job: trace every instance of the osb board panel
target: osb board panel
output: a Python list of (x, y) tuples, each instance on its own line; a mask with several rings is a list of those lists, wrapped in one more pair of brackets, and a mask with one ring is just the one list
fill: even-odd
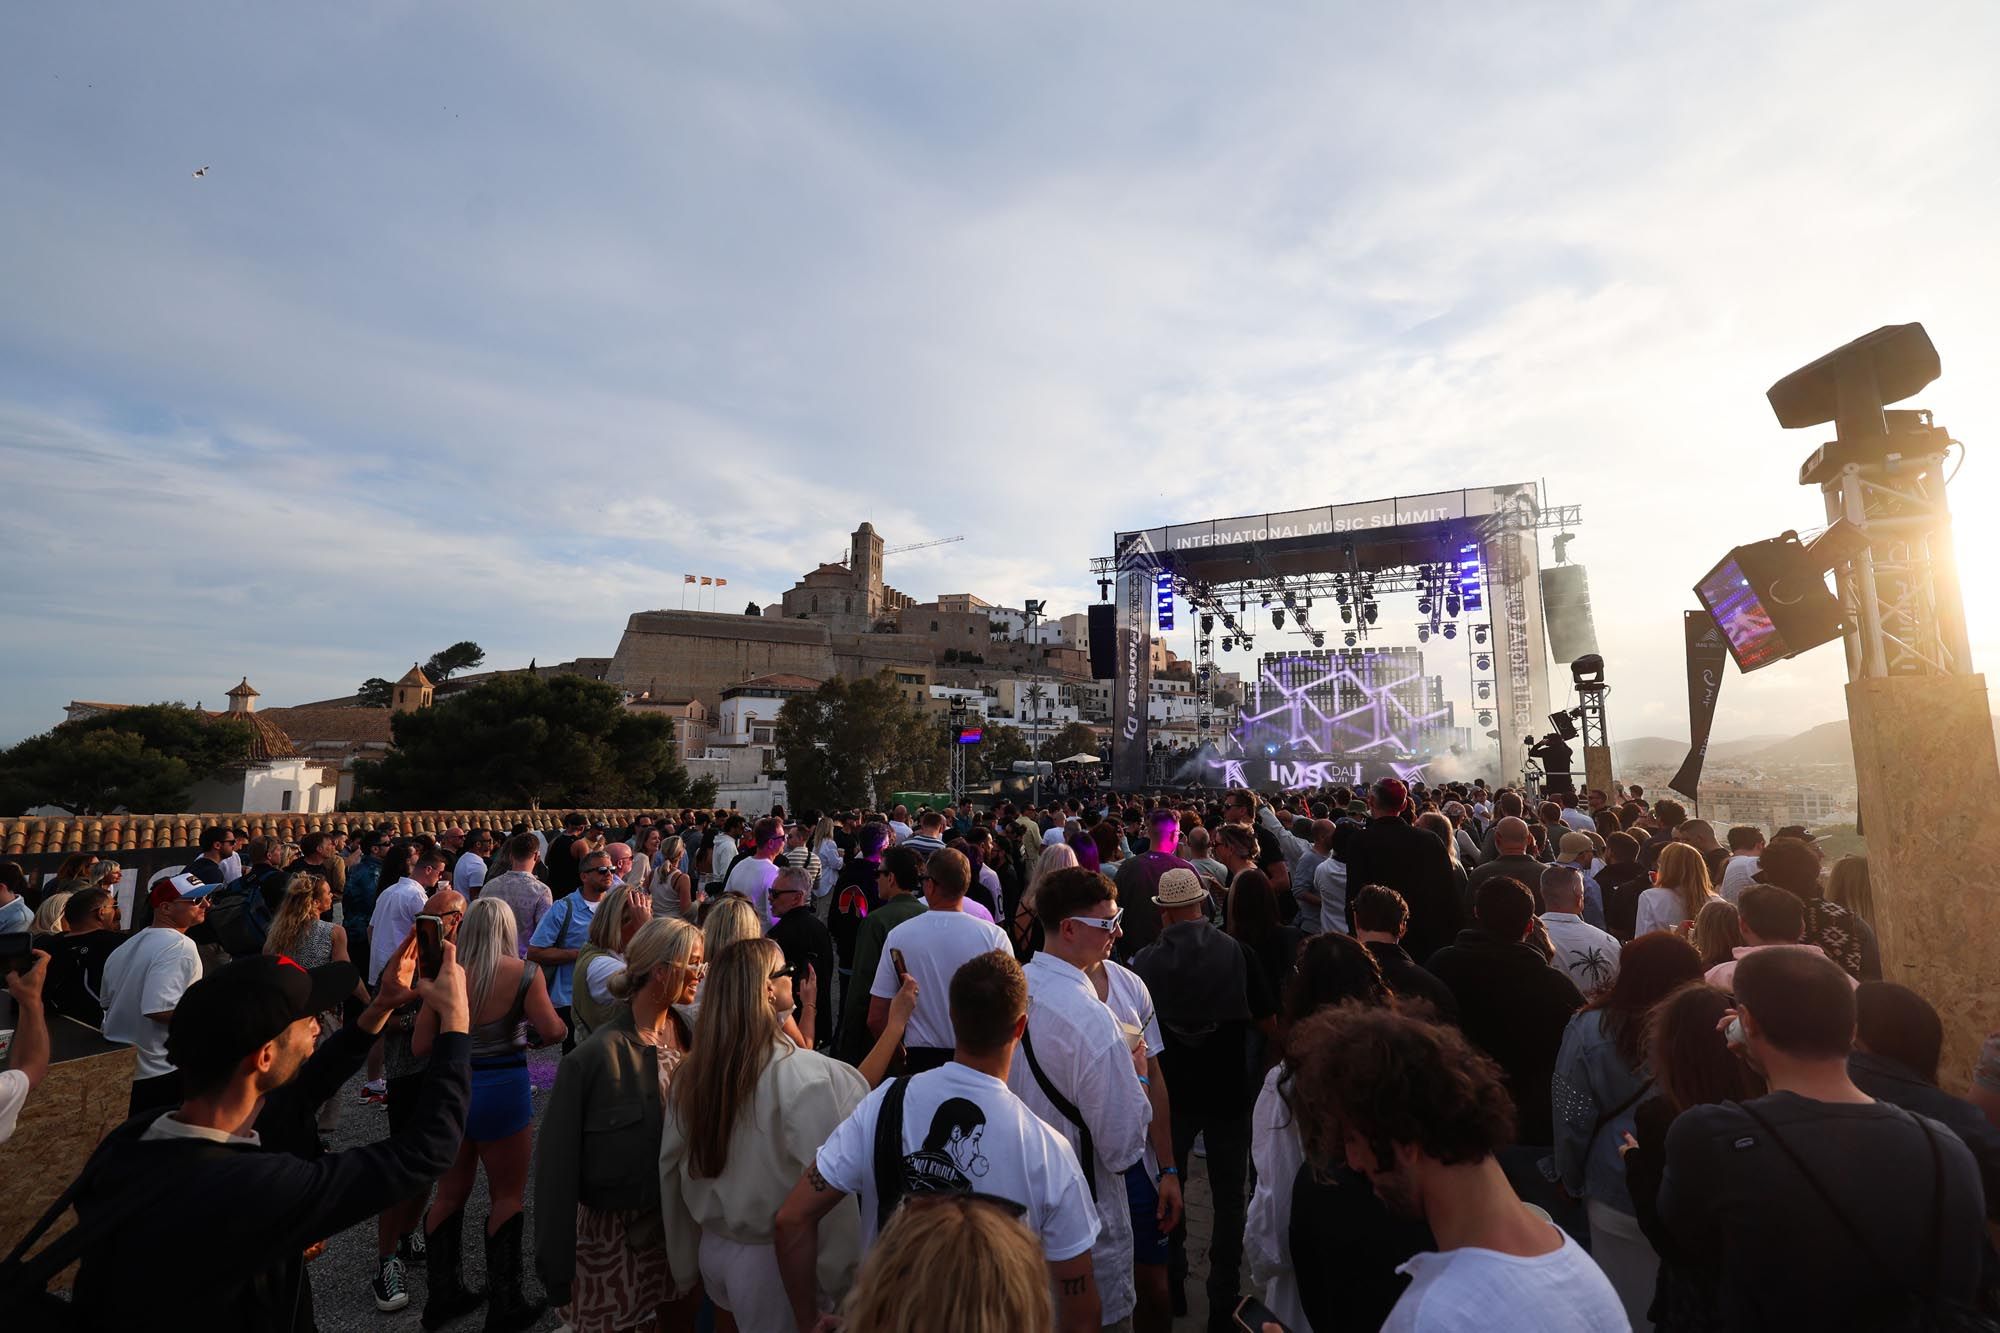
[[(22, 1110), (14, 1136), (0, 1150), (0, 1218), (0, 1254), (6, 1253), (69, 1185), (104, 1135), (125, 1120), (138, 1055), (134, 1049), (124, 1048), (52, 1065), (46, 1079), (37, 1087)], [(67, 1230), (72, 1220), (67, 1216), (55, 1226), (42, 1243)], [(74, 1271), (72, 1266), (51, 1285), (67, 1289)]]
[(1946, 1043), (1939, 1078), (1948, 1089), (1964, 1092), (1982, 1039), (2000, 1028), (2000, 778), (1984, 677), (1976, 676), (1866, 679), (1848, 685), (1848, 700), (1859, 793), (1885, 977), (1918, 991), (1940, 1012)]

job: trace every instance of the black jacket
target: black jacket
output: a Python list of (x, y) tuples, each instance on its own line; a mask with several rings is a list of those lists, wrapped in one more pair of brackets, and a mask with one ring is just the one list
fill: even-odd
[[(801, 905), (784, 914), (768, 931), (769, 938), (780, 946), (788, 965), (796, 966), (809, 963), (814, 969), (817, 990), (815, 1032), (806, 1036), (823, 1049), (831, 1042), (835, 1015), (833, 987), (837, 964), (833, 937), (828, 926), (819, 919), (810, 905)], [(803, 1006), (804, 984), (802, 975), (794, 978), (795, 1004)]]
[(1513, 878), (1528, 888), (1534, 899), (1535, 912), (1539, 915), (1544, 909), (1540, 886), (1541, 875), (1546, 866), (1531, 856), (1523, 854), (1499, 857), (1484, 863), (1471, 872), (1468, 887), (1470, 896), (1475, 900), (1480, 887), (1494, 878)]
[(1459, 1004), (1459, 1026), (1468, 1038), (1501, 1065), (1517, 1110), (1517, 1142), (1526, 1145), (1552, 1145), (1551, 1081), (1567, 1023), (1585, 1000), (1567, 973), (1550, 966), (1539, 952), (1525, 943), (1499, 941), (1480, 929), (1462, 931), (1456, 943), (1433, 954), (1426, 967), (1453, 992)]
[[(93, 1328), (285, 1330), (292, 1327), (299, 1300), (305, 1248), (426, 1189), (453, 1163), (463, 1134), (469, 1098), (469, 1038), (462, 1033), (439, 1036), (414, 1115), (401, 1131), (370, 1145), (307, 1160), (288, 1153), (197, 1139), (143, 1140), (144, 1133), (164, 1112), (139, 1116), (108, 1135), (84, 1169), (93, 1176), (74, 1204), (80, 1227), (107, 1227), (82, 1257), (73, 1296), (80, 1324)], [(300, 1077), (316, 1076), (315, 1062), (346, 1060), (351, 1053), (330, 1041), (310, 1058)], [(183, 1243), (198, 1243), (203, 1259), (193, 1288)]]
[(1848, 1058), (1849, 1077), (1860, 1090), (1879, 1101), (1891, 1103), (1947, 1126), (1965, 1145), (1977, 1162), (1984, 1187), (1988, 1220), (2000, 1221), (2000, 1129), (1992, 1125), (1978, 1107), (1923, 1080), (1914, 1070), (1888, 1057), (1857, 1051)]
[(1410, 917), (1403, 945), (1414, 959), (1422, 959), (1452, 941), (1462, 924), (1449, 855), (1442, 841), (1429, 831), (1409, 825), (1396, 818), (1371, 818), (1352, 840), (1346, 860), (1349, 902), (1367, 885), (1382, 885), (1399, 891), (1408, 904)]
[(1389, 988), (1399, 997), (1420, 999), (1434, 1005), (1441, 1019), (1455, 1022), (1458, 1014), (1457, 1001), (1451, 990), (1429, 971), (1415, 962), (1400, 944), (1369, 940), (1363, 945), (1375, 959)]

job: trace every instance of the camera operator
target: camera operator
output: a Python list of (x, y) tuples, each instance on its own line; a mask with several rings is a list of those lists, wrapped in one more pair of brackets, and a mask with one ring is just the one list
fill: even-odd
[[(350, 963), (332, 963), (308, 970), (285, 958), (265, 954), (235, 961), (190, 987), (174, 1011), (167, 1045), (183, 1079), (185, 1099), (177, 1109), (138, 1115), (100, 1144), (65, 1200), (75, 1203), (78, 1224), (29, 1264), (29, 1286), (38, 1289), (60, 1266), (81, 1255), (73, 1302), (82, 1323), (90, 1327), (283, 1329), (311, 1325), (304, 1303), (304, 1255), (320, 1241), (425, 1188), (451, 1165), (462, 1136), (469, 1097), (468, 994), (454, 944), (446, 941), (437, 977), (411, 981), (415, 952), (408, 944), (385, 965), (380, 990), (355, 1025), (376, 1032), (398, 1005), (419, 996), (440, 1023), (421, 1098), (409, 1122), (382, 1142), (307, 1160), (291, 1153), (264, 1151), (256, 1125), (265, 1100), (298, 1077), (312, 1080), (316, 1061), (344, 1058), (340, 1041), (314, 1052), (318, 1013), (338, 1006), (354, 989), (358, 974)], [(159, 1231), (166, 1217), (177, 1234), (198, 1238), (204, 1255), (198, 1292), (188, 1287), (187, 1253)]]
[(1560, 733), (1552, 732), (1538, 741), (1531, 741), (1528, 747), (1528, 755), (1541, 764), (1545, 774), (1544, 793), (1573, 793), (1575, 789), (1571, 768), (1574, 752)]

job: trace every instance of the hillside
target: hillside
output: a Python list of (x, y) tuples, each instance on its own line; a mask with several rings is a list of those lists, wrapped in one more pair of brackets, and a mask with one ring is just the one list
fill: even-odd
[[(1847, 721), (1838, 719), (1787, 738), (1764, 736), (1711, 744), (1708, 755), (1708, 763), (1733, 762), (1768, 768), (1821, 765), (1852, 766), (1852, 751)], [(1686, 755), (1687, 741), (1657, 737), (1641, 737), (1614, 743), (1614, 762), (1619, 770), (1677, 766)], [(1995, 739), (2000, 741), (2000, 716), (1994, 718)]]

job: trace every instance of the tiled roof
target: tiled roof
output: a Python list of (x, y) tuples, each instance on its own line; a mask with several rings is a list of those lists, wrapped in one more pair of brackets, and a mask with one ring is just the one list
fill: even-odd
[(387, 744), (391, 739), (391, 711), (384, 708), (348, 707), (306, 705), (297, 707), (268, 709), (252, 716), (268, 718), (280, 725), (296, 746), (329, 741), (359, 743), (376, 742)]
[(227, 719), (238, 718), (250, 724), (253, 733), (249, 750), (242, 763), (251, 764), (278, 759), (299, 757), (299, 752), (284, 728), (267, 714), (253, 713), (244, 714), (210, 714), (212, 718)]
[(760, 690), (780, 690), (809, 691), (816, 690), (822, 682), (817, 679), (789, 673), (777, 673), (747, 679), (724, 689), (723, 694), (742, 693), (754, 693)]
[(432, 682), (424, 674), (419, 664), (413, 662), (412, 669), (396, 682), (397, 685), (414, 686), (419, 688), (432, 686)]

